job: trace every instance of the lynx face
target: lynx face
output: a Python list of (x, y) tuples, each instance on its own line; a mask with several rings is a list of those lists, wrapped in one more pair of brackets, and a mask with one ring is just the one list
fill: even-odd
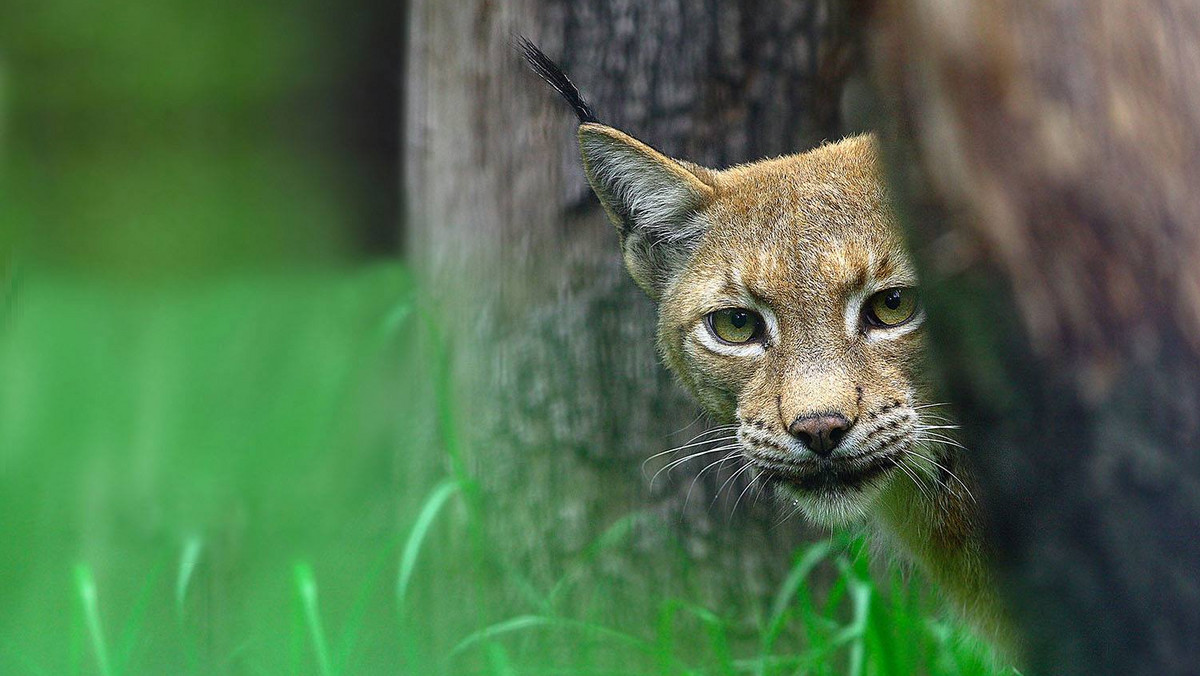
[(906, 472), (910, 478), (936, 476), (930, 451), (920, 449), (921, 327), (924, 318), (913, 268), (902, 245), (878, 171), (877, 153), (871, 137), (856, 137), (802, 154), (716, 172), (677, 162), (610, 128), (586, 123), (580, 132), (585, 164), (594, 188), (620, 231), (628, 270), (659, 305), (658, 342), (666, 363), (704, 406), (719, 418), (736, 423), (741, 452), (758, 473), (758, 480), (795, 501), (811, 519), (827, 524), (841, 523), (866, 515), (888, 483)]

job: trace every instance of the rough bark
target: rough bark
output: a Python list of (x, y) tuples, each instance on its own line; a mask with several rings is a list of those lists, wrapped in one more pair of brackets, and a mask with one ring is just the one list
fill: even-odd
[[(797, 521), (772, 529), (779, 514), (766, 504), (733, 506), (744, 484), (733, 482), (710, 507), (734, 463), (691, 483), (705, 456), (650, 486), (641, 469), (644, 458), (699, 433), (698, 411), (658, 363), (653, 345), (654, 309), (621, 268), (616, 235), (587, 189), (579, 163), (573, 116), (549, 89), (524, 68), (510, 42), (514, 32), (530, 36), (565, 67), (604, 120), (680, 157), (716, 166), (799, 150), (840, 135), (838, 104), (848, 61), (847, 29), (825, 1), (775, 0), (763, 3), (528, 0), (516, 1), (413, 2), (407, 80), (405, 172), (409, 215), (408, 250), (451, 341), (469, 465), (496, 511), (488, 529), (536, 586), (549, 586), (564, 564), (621, 517), (637, 511), (648, 515), (631, 548), (613, 553), (612, 569), (633, 581), (629, 590), (694, 588), (701, 600), (731, 612), (756, 607), (786, 574), (794, 547), (808, 534)], [(688, 551), (686, 572), (667, 562), (681, 559), (670, 551), (680, 542)]]
[(911, 142), (892, 144), (892, 167), (925, 275), (932, 330), (950, 396), (959, 406), (984, 492), (1001, 571), (1038, 674), (1185, 674), (1200, 665), (1200, 452), (1200, 163), (1200, 8), (1189, 2), (1128, 3), (1106, 0), (978, 1), (955, 3), (883, 2), (875, 19), (875, 68)]

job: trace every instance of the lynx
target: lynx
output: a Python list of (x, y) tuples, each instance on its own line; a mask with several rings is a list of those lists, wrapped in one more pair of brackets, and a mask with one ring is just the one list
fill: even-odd
[(784, 499), (816, 524), (835, 526), (865, 521), (925, 569), (972, 620), (997, 639), (1001, 635), (971, 493), (956, 442), (944, 431), (952, 427), (927, 397), (921, 327), (925, 317), (914, 267), (905, 249), (881, 174), (879, 151), (872, 135), (856, 136), (802, 153), (716, 171), (666, 156), (627, 134), (601, 123), (562, 70), (528, 41), (521, 41), (528, 63), (572, 105), (580, 121), (578, 136), (585, 175), (618, 233), (627, 272), (658, 306), (657, 344), (666, 365), (714, 418), (735, 426), (740, 451), (755, 473), (755, 484)]

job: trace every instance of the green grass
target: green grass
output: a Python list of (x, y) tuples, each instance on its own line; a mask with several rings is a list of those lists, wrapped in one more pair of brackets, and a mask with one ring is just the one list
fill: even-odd
[[(987, 648), (939, 611), (921, 578), (871, 562), (861, 538), (842, 533), (796, 552), (794, 566), (768, 604), (750, 618), (670, 592), (655, 597), (609, 573), (610, 553), (625, 551), (645, 518), (639, 511), (595, 528), (594, 537), (548, 586), (529, 581), (488, 528), (489, 499), (479, 488), (456, 431), (461, 422), (441, 340), (404, 271), (388, 267), (338, 275), (249, 278), (150, 290), (28, 275), (4, 288), (0, 345), (0, 674), (534, 674), (973, 675), (1015, 673), (992, 665)], [(654, 565), (687, 569), (682, 553), (655, 552)]]

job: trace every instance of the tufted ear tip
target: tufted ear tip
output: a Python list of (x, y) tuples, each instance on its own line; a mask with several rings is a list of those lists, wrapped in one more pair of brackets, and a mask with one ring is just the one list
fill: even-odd
[(592, 123), (598, 121), (597, 116), (579, 90), (557, 63), (552, 60), (532, 42), (523, 36), (517, 35), (514, 38), (514, 46), (521, 51), (529, 67), (556, 91), (572, 108), (581, 123)]

